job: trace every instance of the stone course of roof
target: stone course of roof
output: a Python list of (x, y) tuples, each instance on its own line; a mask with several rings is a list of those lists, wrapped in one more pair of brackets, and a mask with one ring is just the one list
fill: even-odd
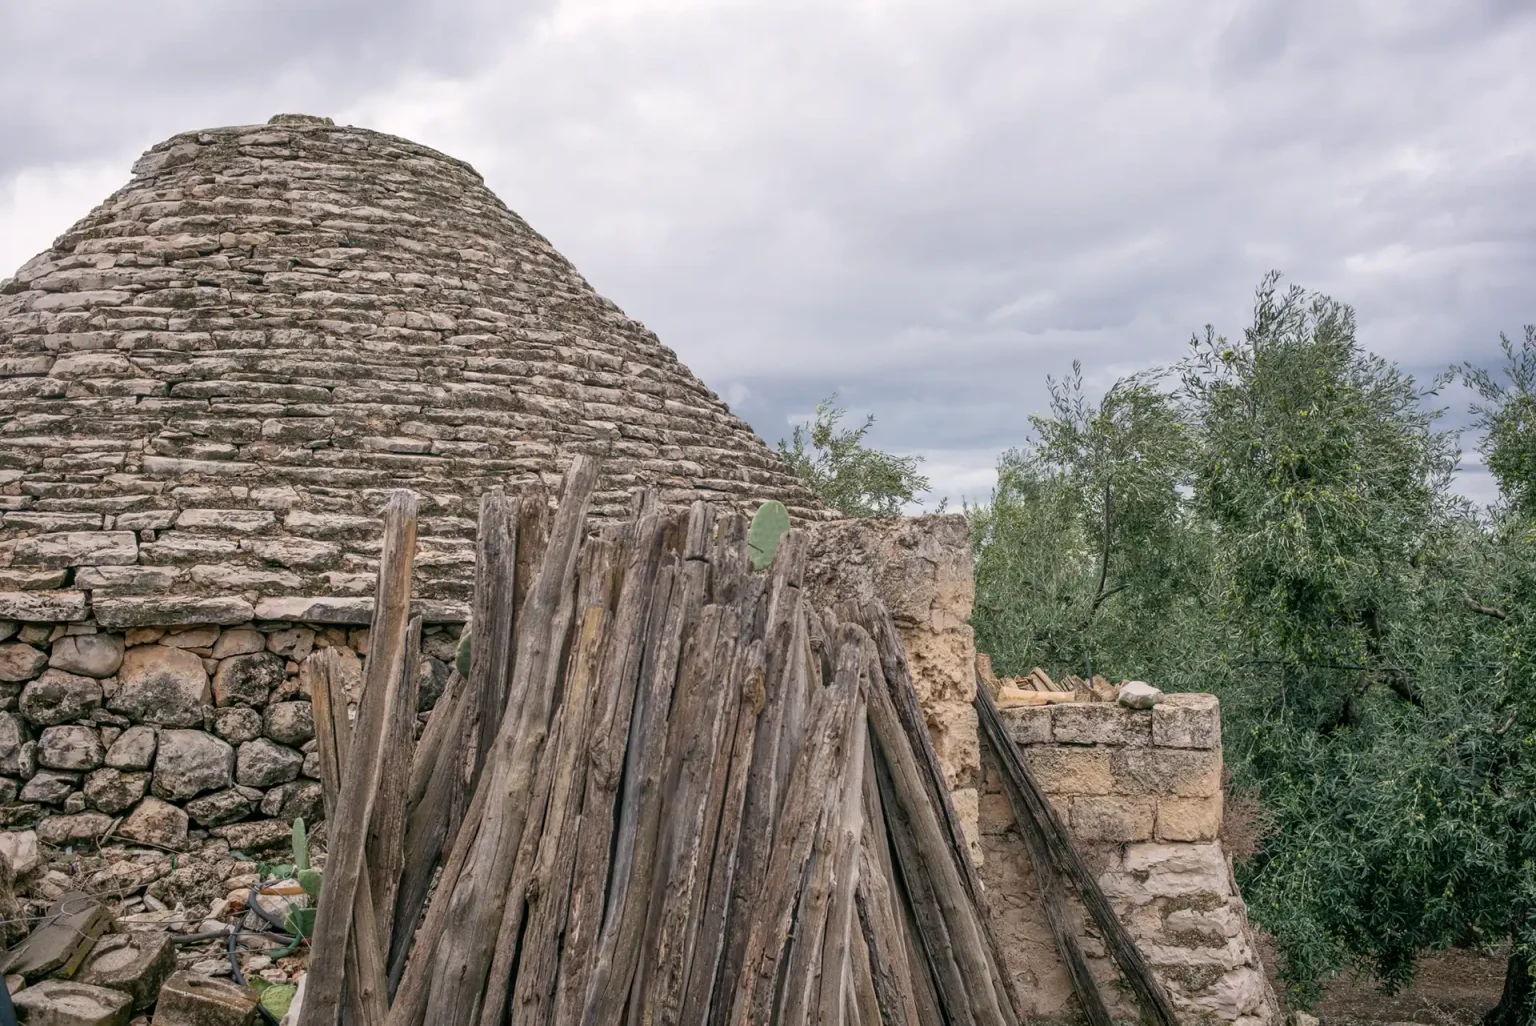
[(742, 508), (776, 497), (805, 520), (829, 516), (757, 436), (650, 332), (597, 293), (551, 245), (497, 199), (468, 164), (403, 139), (300, 115), (280, 115), (269, 124), (185, 133), (153, 147), (134, 165), (133, 179), (0, 286), (0, 619), (67, 621), (94, 617), (105, 626), (315, 618), (317, 602), (362, 618), (376, 568), (379, 511), (390, 489), (413, 488), (424, 503), (416, 595), (453, 620), (471, 591), (477, 498), (487, 487), (549, 480), (578, 452), (602, 457), (604, 472), (596, 513), (625, 512), (634, 487), (657, 486), (665, 504), (704, 498)]

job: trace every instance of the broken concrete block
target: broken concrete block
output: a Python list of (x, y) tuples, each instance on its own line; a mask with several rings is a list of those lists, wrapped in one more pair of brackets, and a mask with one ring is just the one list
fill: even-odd
[(50, 979), (38, 983), (16, 994), (12, 999), (21, 1020), (31, 1026), (129, 1026), (132, 998), (120, 991), (64, 980)]
[(55, 973), (68, 977), (72, 977), (97, 940), (112, 922), (112, 915), (105, 906), (82, 893), (72, 891), (61, 895), (30, 935), (6, 953), (0, 969), (6, 975), (18, 974), (32, 980)]
[(77, 982), (112, 989), (128, 994), (132, 1000), (133, 1011), (142, 1011), (154, 1004), (163, 983), (175, 972), (177, 963), (175, 946), (169, 934), (157, 931), (136, 931), (103, 937), (87, 958), (76, 978)]
[(257, 1021), (258, 998), (252, 991), (229, 982), (182, 971), (171, 976), (161, 988), (154, 1018), (155, 1026), (249, 1026)]

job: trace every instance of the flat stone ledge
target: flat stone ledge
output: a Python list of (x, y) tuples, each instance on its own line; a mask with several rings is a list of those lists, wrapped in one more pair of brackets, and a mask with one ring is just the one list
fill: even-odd
[(149, 596), (145, 597), (101, 597), (94, 601), (95, 620), (101, 627), (111, 630), (149, 626), (164, 627), (212, 624), (233, 625), (249, 622), (253, 617), (253, 607), (246, 600), (236, 597), (208, 598), (180, 598), (169, 596)]
[[(295, 596), (260, 599), (255, 605), (254, 619), (266, 621), (283, 621), (330, 624), (367, 625), (371, 623), (374, 601), (372, 597), (343, 598)], [(411, 603), (411, 612), (421, 616), (425, 624), (455, 624), (467, 622), (469, 615), (468, 604), (436, 600), (416, 600)]]
[(85, 591), (73, 590), (58, 591), (16, 592), (0, 592), (0, 619), (31, 623), (46, 622), (78, 622), (87, 619), (87, 597)]

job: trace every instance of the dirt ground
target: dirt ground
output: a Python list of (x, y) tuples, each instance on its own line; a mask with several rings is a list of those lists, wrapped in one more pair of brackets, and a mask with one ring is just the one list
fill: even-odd
[[(1413, 987), (1388, 997), (1380, 992), (1371, 980), (1342, 977), (1328, 986), (1324, 1001), (1310, 1011), (1326, 1026), (1385, 1026), (1389, 1024), (1413, 1023), (1425, 1026), (1473, 1026), (1500, 1000), (1506, 963), (1504, 957), (1483, 956), (1472, 952), (1452, 951), (1426, 956), (1420, 962)], [(1261, 942), (1272, 979), (1275, 959), (1273, 946)], [(1282, 988), (1276, 983), (1276, 994), (1282, 993)]]

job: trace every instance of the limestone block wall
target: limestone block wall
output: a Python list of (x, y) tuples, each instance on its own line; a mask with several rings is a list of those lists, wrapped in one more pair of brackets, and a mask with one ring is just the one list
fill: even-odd
[[(1074, 703), (1003, 710), (1015, 743), (1159, 978), (1167, 985), (1185, 1022), (1268, 1026), (1280, 1019), (1220, 837), (1223, 810), (1221, 728), (1217, 698), (1207, 695), (1170, 695), (1152, 710), (1136, 711), (1109, 703)], [(996, 766), (986, 756), (979, 825), (986, 856), (982, 869), (1009, 962), (1034, 1015), (1057, 1021), (1075, 1021), (1076, 1002), (1047, 924), (1035, 877)], [(1085, 948), (1117, 1015), (1136, 1022), (1135, 1006), (1074, 895), (1072, 913), (1084, 923)]]
[[(136, 843), (177, 850), (210, 835), (223, 837), (236, 849), (258, 847), (287, 831), (294, 817), (321, 821), (323, 810), (306, 663), (322, 648), (340, 651), (349, 701), (356, 702), (368, 649), (368, 629), (270, 619), (229, 626), (136, 627), (114, 632), (95, 622), (58, 624), (0, 621), (0, 829), (36, 828), (39, 840), (58, 846), (96, 842), (107, 833)], [(448, 681), (460, 627), (439, 625), (424, 629), (419, 684), (421, 714), (430, 709)]]

